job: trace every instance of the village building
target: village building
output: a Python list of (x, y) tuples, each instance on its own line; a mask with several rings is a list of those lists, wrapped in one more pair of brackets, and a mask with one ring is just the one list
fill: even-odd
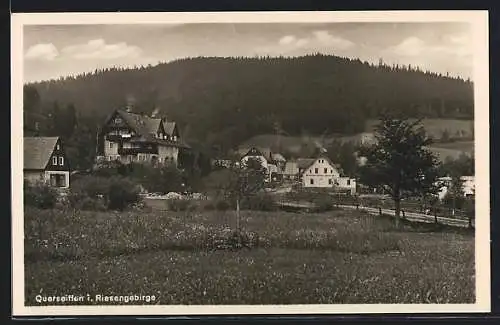
[[(356, 194), (356, 180), (353, 178), (342, 176), (340, 166), (332, 163), (328, 157), (322, 155), (317, 158), (301, 158), (297, 159), (298, 177), (302, 186), (306, 188), (331, 188), (340, 191), (347, 191), (351, 194)], [(294, 168), (290, 165), (290, 169)]]
[[(475, 195), (475, 176), (461, 176), (460, 178), (462, 189), (462, 193), (464, 197), (471, 197)], [(437, 181), (442, 185), (438, 192), (438, 196), (439, 200), (443, 200), (446, 196), (448, 194), (449, 190), (452, 186), (452, 178), (448, 176), (444, 177), (440, 177)]]
[[(281, 154), (277, 155), (272, 153), (270, 148), (254, 147), (249, 148), (251, 149), (241, 148), (239, 150), (240, 155), (242, 155), (241, 160), (241, 164), (246, 164), (249, 159), (255, 159), (259, 161), (266, 172), (266, 182), (275, 181), (279, 179), (281, 174), (281, 167), (279, 166), (284, 166), (284, 163), (281, 158), (285, 159)], [(279, 160), (275, 160), (276, 157)]]
[(42, 182), (49, 184), (51, 186), (59, 188), (68, 188), (70, 185), (70, 169), (63, 145), (59, 137), (23, 137), (24, 145), (24, 179), (31, 183)]
[(128, 109), (117, 109), (107, 118), (98, 135), (97, 161), (105, 160), (110, 161), (117, 160), (123, 163), (146, 163), (154, 165), (172, 165), (178, 167), (179, 159), (179, 151), (185, 149), (189, 149), (189, 146), (183, 143), (176, 123), (168, 120), (164, 117), (149, 116), (145, 114), (135, 113)]

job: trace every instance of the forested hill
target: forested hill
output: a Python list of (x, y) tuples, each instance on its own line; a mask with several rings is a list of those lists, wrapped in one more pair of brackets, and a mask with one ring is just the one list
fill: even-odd
[(25, 85), (37, 88), (43, 111), (48, 112), (57, 101), (59, 105), (73, 105), (80, 116), (100, 119), (116, 108), (133, 101), (136, 110), (150, 113), (156, 106), (171, 119), (177, 120), (188, 138), (220, 144), (227, 148), (257, 134), (274, 132), (276, 125), (290, 135), (298, 134), (304, 131), (319, 134), (325, 132), (350, 134), (363, 131), (366, 119), (376, 117), (382, 109), (391, 108), (406, 112), (409, 116), (473, 118), (473, 82), (439, 75), (406, 66), (373, 65), (356, 60), (319, 54), (295, 58), (190, 58), (157, 65), (132, 69), (106, 69), (79, 76)]

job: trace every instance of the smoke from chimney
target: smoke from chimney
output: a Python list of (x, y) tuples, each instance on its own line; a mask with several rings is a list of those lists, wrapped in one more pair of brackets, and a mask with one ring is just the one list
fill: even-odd
[(136, 101), (134, 96), (130, 94), (131, 95), (127, 95), (126, 100), (126, 109), (129, 113), (134, 108), (135, 104)]
[(154, 118), (157, 116), (160, 111), (160, 109), (156, 107), (151, 114), (151, 117)]

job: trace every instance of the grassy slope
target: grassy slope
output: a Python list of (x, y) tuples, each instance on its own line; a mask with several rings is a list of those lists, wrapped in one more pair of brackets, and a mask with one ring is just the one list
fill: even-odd
[(157, 295), (160, 304), (224, 304), (337, 303), (470, 303), (474, 301), (474, 239), (472, 235), (452, 233), (421, 233), (411, 230), (392, 232), (389, 221), (351, 212), (340, 211), (311, 215), (265, 212), (243, 212), (243, 224), (246, 229), (256, 231), (260, 238), (260, 247), (251, 250), (210, 252), (202, 248), (212, 235), (233, 224), (235, 216), (230, 212), (173, 213), (169, 212), (142, 213), (130, 212), (119, 214), (110, 213), (41, 211), (27, 209), (25, 222), (26, 286), (27, 304), (34, 305), (34, 296), (42, 290), (44, 294), (97, 294), (142, 294)]
[[(472, 121), (455, 119), (424, 119), (422, 123), (429, 134), (439, 139), (441, 137), (444, 130), (448, 130), (451, 137), (457, 136), (457, 132), (462, 134), (462, 137), (471, 137), (471, 131), (470, 125)], [(443, 161), (448, 157), (457, 158), (463, 153), (472, 154), (474, 147), (474, 141), (460, 141), (449, 143), (436, 143), (431, 146), (431, 150)], [(272, 147), (278, 145), (278, 136), (271, 134), (260, 134), (249, 139), (241, 145), (247, 147), (251, 146)], [(281, 147), (287, 148), (292, 151), (298, 151), (303, 142), (320, 140), (319, 137), (281, 136), (279, 140)], [(328, 137), (323, 140), (323, 144), (327, 144), (334, 139), (344, 142), (351, 141), (359, 141), (359, 137), (355, 135), (351, 136)], [(375, 120), (369, 120), (366, 125), (367, 132), (371, 132), (374, 125), (379, 122)]]

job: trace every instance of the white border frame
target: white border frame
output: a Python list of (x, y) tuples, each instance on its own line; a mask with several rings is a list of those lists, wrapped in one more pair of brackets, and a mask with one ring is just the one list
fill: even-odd
[[(13, 316), (76, 315), (194, 315), (241, 314), (322, 314), (413, 313), (445, 313), (490, 312), (490, 236), (489, 147), (489, 78), (488, 35), (488, 11), (382, 11), (350, 12), (239, 12), (169, 13), (16, 13), (11, 15), (11, 72), (12, 80), (11, 119), (12, 205), (12, 240)], [(475, 247), (476, 277), (476, 304), (406, 304), (286, 305), (196, 306), (173, 305), (157, 306), (45, 306), (25, 307), (24, 302), (24, 285), (23, 200), (22, 196), (23, 178), (23, 133), (22, 129), (23, 85), (23, 25), (90, 24), (154, 24), (177, 23), (273, 23), (271, 22), (292, 23), (351, 22), (463, 22), (471, 23), (474, 45), (474, 78), (476, 185), (476, 214), (483, 217), (476, 219), (476, 239)]]

